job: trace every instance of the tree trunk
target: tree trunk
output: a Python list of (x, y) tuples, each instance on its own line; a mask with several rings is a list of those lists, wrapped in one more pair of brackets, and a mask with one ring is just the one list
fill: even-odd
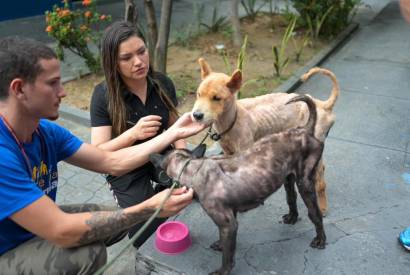
[(239, 0), (231, 0), (230, 3), (230, 19), (233, 30), (233, 42), (236, 47), (240, 47), (242, 43), (242, 36), (240, 28), (240, 23), (238, 14)]
[(165, 74), (166, 73), (167, 53), (168, 42), (170, 30), (170, 26), (172, 10), (172, 0), (162, 0), (161, 14), (160, 25), (159, 29), (158, 40), (155, 49), (155, 64), (154, 69)]
[(125, 0), (125, 13), (124, 20), (133, 24), (134, 25), (136, 25), (137, 21), (137, 13), (135, 5), (133, 0)]
[(147, 26), (147, 39), (149, 51), (149, 55), (152, 60), (151, 63), (154, 64), (155, 56), (155, 49), (157, 42), (158, 36), (158, 32), (154, 6), (152, 0), (144, 0), (145, 18), (146, 16)]

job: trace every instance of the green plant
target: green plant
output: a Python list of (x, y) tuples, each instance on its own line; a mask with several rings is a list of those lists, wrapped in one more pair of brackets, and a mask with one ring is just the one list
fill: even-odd
[(323, 15), (317, 14), (316, 13), (316, 17), (312, 19), (308, 14), (306, 18), (308, 24), (309, 30), (310, 35), (311, 33), (312, 39), (314, 41), (318, 40), (320, 32), (325, 21), (330, 12), (332, 11), (333, 7), (330, 7)]
[(293, 6), (300, 15), (300, 25), (308, 28), (310, 19), (312, 26), (315, 23), (311, 21), (320, 20), (318, 22), (323, 19), (317, 36), (322, 35), (325, 37), (329, 37), (337, 34), (347, 26), (356, 12), (359, 4), (361, 0), (313, 0), (309, 1), (303, 0), (291, 0)]
[(217, 1), (216, 1), (214, 6), (210, 24), (208, 24), (201, 22), (200, 25), (206, 28), (208, 32), (212, 32), (214, 33), (224, 29), (225, 28), (229, 25), (229, 23), (227, 17), (218, 15), (219, 4), (219, 0)]
[(76, 54), (84, 59), (87, 66), (91, 72), (96, 73), (101, 72), (100, 57), (100, 53), (94, 54), (90, 49), (89, 44), (94, 43), (97, 47), (99, 51), (99, 44), (101, 33), (98, 29), (99, 23), (110, 21), (111, 19), (110, 15), (99, 14), (96, 10), (96, 3), (92, 0), (85, 0), (81, 2), (84, 9), (71, 10), (70, 5), (68, 0), (63, 0), (63, 7), (56, 6), (55, 4), (51, 11), (45, 11), (47, 25), (46, 30), (47, 34), (57, 40), (57, 44), (56, 53), (61, 60), (64, 60), (64, 49), (67, 49)]
[(247, 45), (248, 41), (248, 37), (249, 36), (245, 35), (244, 40), (237, 58), (237, 69), (243, 71), (244, 63), (245, 63), (246, 53)]
[(225, 46), (224, 44), (216, 44), (215, 47), (217, 51), (221, 56), (223, 60), (225, 67), (226, 73), (228, 74), (232, 71), (228, 56), (226, 51)]
[(174, 33), (174, 39), (172, 44), (173, 44), (184, 47), (189, 47), (192, 39), (198, 34), (193, 31), (193, 27), (192, 25), (188, 25), (188, 27), (184, 29), (179, 30)]
[(301, 39), (301, 41), (299, 44), (293, 35), (292, 37), (292, 41), (295, 49), (295, 60), (298, 64), (300, 61), (300, 59), (302, 55), (303, 51), (310, 41), (310, 31), (306, 32), (305, 32)]
[(292, 37), (293, 33), (296, 23), (297, 18), (295, 16), (292, 21), (291, 21), (286, 29), (281, 41), (279, 48), (277, 46), (273, 45), (272, 49), (273, 57), (273, 63), (275, 71), (276, 76), (281, 77), (283, 71), (289, 63), (289, 59), (286, 55), (286, 49), (290, 38)]
[(248, 17), (253, 21), (255, 20), (257, 14), (260, 10), (266, 3), (266, 2), (263, 3), (258, 6), (260, 7), (256, 7), (256, 4), (257, 0), (241, 0), (241, 4), (243, 7)]

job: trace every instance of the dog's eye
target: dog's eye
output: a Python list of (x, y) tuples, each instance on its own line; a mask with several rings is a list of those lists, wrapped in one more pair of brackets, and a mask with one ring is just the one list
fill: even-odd
[(221, 99), (221, 98), (217, 96), (213, 96), (212, 100), (216, 101), (220, 101)]

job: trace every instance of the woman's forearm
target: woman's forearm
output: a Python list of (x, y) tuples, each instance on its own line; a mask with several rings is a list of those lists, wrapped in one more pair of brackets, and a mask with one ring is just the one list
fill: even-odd
[(134, 169), (145, 164), (148, 160), (150, 154), (154, 153), (158, 153), (164, 150), (168, 146), (174, 142), (177, 138), (176, 133), (169, 130), (164, 132), (156, 137), (146, 142), (127, 148), (116, 151), (109, 154), (109, 159), (107, 162), (107, 167), (109, 170), (109, 174), (116, 176), (122, 175)]
[(127, 131), (113, 139), (107, 141), (103, 143), (96, 145), (98, 148), (107, 151), (114, 151), (131, 146), (136, 140), (129, 132), (130, 131)]

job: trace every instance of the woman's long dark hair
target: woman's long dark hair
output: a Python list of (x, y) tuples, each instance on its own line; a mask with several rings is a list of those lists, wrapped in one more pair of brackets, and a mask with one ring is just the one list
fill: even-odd
[[(108, 91), (108, 110), (112, 124), (112, 133), (115, 138), (127, 129), (126, 120), (127, 122), (129, 114), (128, 114), (122, 94), (123, 90), (126, 89), (125, 84), (122, 79), (118, 67), (118, 50), (121, 43), (133, 36), (138, 37), (145, 42), (145, 40), (141, 33), (139, 32), (137, 27), (125, 21), (118, 21), (109, 26), (105, 31), (101, 43), (102, 65)], [(153, 84), (155, 90), (159, 95), (161, 99), (166, 106), (170, 113), (170, 117), (175, 119), (178, 117), (178, 113), (172, 101), (164, 91), (160, 83), (155, 77), (151, 64), (147, 76), (147, 80)]]

